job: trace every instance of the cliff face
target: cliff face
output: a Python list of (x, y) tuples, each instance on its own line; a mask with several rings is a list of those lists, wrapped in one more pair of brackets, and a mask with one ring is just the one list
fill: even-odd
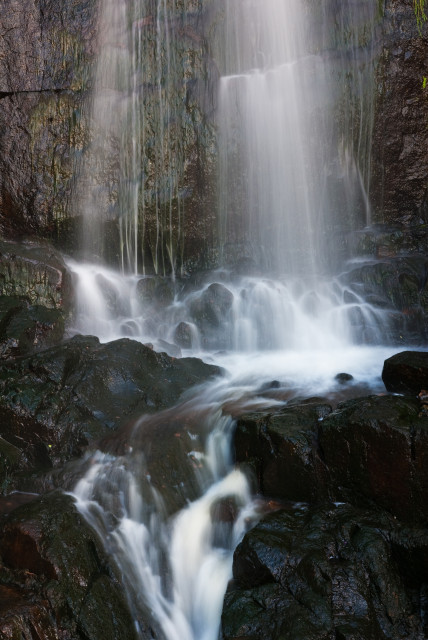
[[(89, 144), (89, 118), (88, 95), (95, 72), (97, 7), (95, 0), (4, 0), (0, 7), (0, 231), (6, 238), (29, 234), (47, 235), (67, 233), (65, 222), (78, 213), (73, 205), (73, 188), (81, 158)], [(179, 16), (171, 27), (178, 56), (186, 61), (184, 78), (175, 78), (171, 86), (176, 105), (183, 110), (180, 118), (167, 124), (170, 130), (184, 131), (184, 139), (173, 133), (175, 150), (185, 154), (181, 164), (167, 154), (164, 158), (165, 177), (157, 175), (163, 170), (153, 160), (155, 152), (153, 143), (163, 125), (155, 121), (155, 94), (145, 87), (149, 106), (144, 148), (146, 189), (143, 197), (147, 224), (145, 232), (149, 248), (160, 243), (156, 231), (159, 219), (173, 217), (172, 232), (160, 242), (177, 242), (176, 253), (194, 255), (212, 243), (212, 231), (215, 227), (215, 132), (213, 128), (217, 70), (208, 45), (215, 29), (215, 16), (221, 16), (221, 2), (188, 0), (175, 4)], [(370, 193), (374, 222), (417, 225), (428, 221), (428, 89), (423, 87), (423, 78), (428, 75), (427, 25), (418, 33), (412, 0), (385, 0), (375, 34), (376, 73), (370, 179)], [(149, 66), (157, 51), (150, 43), (154, 36), (154, 23), (148, 14), (142, 21)], [(175, 195), (172, 204), (162, 197), (164, 184)]]
[(13, 236), (22, 233), (44, 233), (55, 218), (66, 214), (71, 188), (76, 157), (83, 149), (86, 133), (82, 113), (87, 95), (95, 51), (95, 0), (3, 0), (0, 9), (0, 230), (4, 235)]
[(419, 33), (414, 13), (412, 0), (386, 0), (381, 34), (379, 38), (379, 61), (377, 75), (375, 114), (373, 137), (372, 191), (371, 195), (375, 221), (408, 225), (416, 225), (428, 222), (428, 87), (423, 87), (424, 77), (428, 77), (428, 23), (424, 23)]

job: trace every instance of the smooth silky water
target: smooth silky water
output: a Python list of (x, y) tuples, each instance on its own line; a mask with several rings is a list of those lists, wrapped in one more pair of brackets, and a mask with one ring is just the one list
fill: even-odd
[[(122, 578), (137, 635), (149, 634), (147, 624), (166, 640), (214, 640), (218, 638), (223, 597), (231, 572), (233, 551), (247, 529), (259, 519), (264, 507), (251, 494), (249, 480), (234, 467), (231, 455), (234, 422), (229, 413), (285, 405), (290, 398), (316, 396), (337, 398), (384, 390), (380, 377), (383, 360), (397, 350), (389, 345), (391, 310), (374, 308), (347, 281), (345, 256), (328, 240), (336, 229), (334, 210), (339, 206), (346, 230), (370, 223), (368, 182), (372, 112), (370, 104), (370, 40), (373, 35), (377, 2), (365, 2), (362, 16), (351, 2), (333, 3), (290, 0), (225, 0), (225, 28), (218, 58), (222, 74), (219, 89), (219, 221), (220, 255), (224, 265), (242, 258), (240, 269), (234, 265), (206, 276), (203, 284), (191, 286), (187, 280), (173, 277), (169, 301), (146, 300), (140, 283), (151, 276), (138, 275), (144, 236), (146, 198), (144, 142), (146, 98), (144, 76), (151, 73), (150, 103), (160, 110), (155, 137), (161, 142), (151, 159), (161, 168), (174, 141), (167, 125), (173, 104), (160, 62), (162, 51), (172, 69), (177, 67), (172, 45), (175, 3), (153, 2), (156, 12), (148, 16), (143, 1), (103, 1), (100, 13), (99, 59), (92, 106), (94, 132), (77, 201), (84, 215), (87, 253), (100, 253), (101, 222), (118, 217), (121, 242), (121, 272), (87, 262), (69, 261), (76, 293), (75, 313), (68, 332), (96, 335), (104, 342), (121, 338), (136, 339), (172, 356), (193, 355), (224, 367), (224, 375), (189, 394), (179, 406), (153, 417), (143, 416), (99, 451), (89, 452), (82, 464), (82, 476), (73, 491), (78, 508), (101, 537)], [(170, 488), (154, 488), (147, 461), (147, 432), (158, 438), (158, 423), (171, 424), (188, 424), (189, 447), (181, 451), (192, 488), (177, 508), (171, 507)], [(226, 288), (229, 303), (210, 328), (201, 326), (195, 310), (212, 284)], [(178, 247), (173, 241), (171, 220), (161, 218), (159, 202), (155, 202), (159, 243), (166, 243), (170, 272), (174, 273)], [(142, 28), (156, 27), (158, 62), (152, 69), (141, 68)], [(331, 110), (340, 93), (338, 82), (352, 74), (351, 104), (339, 128)], [(112, 136), (120, 141), (118, 171), (103, 188), (103, 176), (114, 171), (108, 163)], [(321, 24), (333, 5), (337, 8), (335, 39)], [(150, 192), (174, 198), (173, 181), (156, 185)], [(345, 393), (335, 376), (343, 371), (354, 376)], [(181, 352), (177, 346), (177, 328), (185, 325), (188, 340)], [(257, 275), (235, 275), (248, 263)], [(155, 250), (154, 271), (162, 272)], [(170, 162), (171, 177), (181, 164)], [(179, 439), (167, 429), (162, 437)], [(362, 38), (367, 47), (353, 45)], [(337, 47), (334, 57), (324, 53)]]

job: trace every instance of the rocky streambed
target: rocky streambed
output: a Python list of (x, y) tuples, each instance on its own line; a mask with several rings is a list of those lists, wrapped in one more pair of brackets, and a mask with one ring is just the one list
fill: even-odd
[[(174, 358), (126, 337), (103, 345), (94, 336), (63, 337), (72, 297), (67, 268), (58, 261), (54, 270), (34, 254), (36, 248), (3, 246), (3, 287), (0, 299), (0, 488), (0, 633), (3, 638), (102, 640), (137, 637), (136, 625), (123, 592), (122, 577), (105, 544), (85, 521), (68, 492), (94, 461), (95, 448), (110, 456), (144, 455), (147, 483), (163, 495), (167, 519), (200, 494), (201, 454), (208, 434), (198, 427), (204, 409), (194, 406), (195, 386), (225, 374), (220, 368), (193, 358)], [(245, 401), (223, 402), (218, 411), (232, 414), (236, 422), (234, 445), (236, 464), (247, 473), (259, 498), (259, 522), (246, 533), (234, 554), (233, 575), (224, 600), (222, 630), (224, 639), (338, 640), (424, 639), (428, 634), (428, 511), (426, 497), (428, 482), (428, 353), (405, 351), (384, 362), (384, 392), (376, 395), (352, 384), (347, 375), (339, 376), (342, 400), (334, 393), (321, 398), (284, 394), (276, 380), (246, 393)], [(224, 499), (209, 513), (220, 539), (237, 514), (233, 499)], [(149, 609), (142, 609), (138, 638), (163, 638)], [(15, 276), (7, 278), (13, 265)]]

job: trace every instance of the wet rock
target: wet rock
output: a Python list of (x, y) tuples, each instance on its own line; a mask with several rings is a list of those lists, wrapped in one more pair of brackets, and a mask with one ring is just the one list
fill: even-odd
[[(10, 599), (0, 611), (0, 629), (4, 638), (53, 639), (64, 637), (80, 640), (87, 638), (95, 639), (136, 638), (133, 618), (128, 610), (117, 570), (110, 562), (97, 535), (90, 529), (76, 509), (70, 496), (51, 494), (31, 503), (17, 508), (1, 523), (0, 540), (2, 552), (2, 563), (0, 569), (0, 593)], [(154, 637), (148, 632), (148, 624), (143, 621), (142, 638)]]
[(409, 227), (427, 221), (426, 195), (427, 191), (427, 162), (428, 130), (420, 131), (420, 122), (426, 122), (428, 115), (428, 104), (426, 100), (426, 91), (421, 84), (425, 75), (427, 38), (426, 25), (419, 33), (413, 4), (399, 0), (390, 0), (383, 9), (381, 44), (376, 72), (377, 79), (382, 81), (376, 83), (372, 146), (372, 176), (370, 192), (374, 221), (404, 224), (406, 234)]
[[(423, 255), (413, 255), (415, 256), (398, 257), (386, 260), (371, 261), (354, 269), (343, 278), (359, 296), (371, 303), (378, 309), (385, 309), (381, 320), (384, 339), (391, 342), (402, 343), (423, 344), (426, 338), (428, 329), (428, 306), (427, 261)], [(364, 320), (362, 319), (354, 323), (364, 325)]]
[(272, 380), (272, 381), (264, 383), (259, 389), (259, 393), (262, 393), (266, 391), (269, 391), (281, 388), (281, 383), (277, 380)]
[(423, 640), (426, 630), (425, 573), (427, 569), (428, 536), (426, 530), (401, 527), (390, 515), (381, 511), (363, 511), (345, 504), (338, 506), (290, 509), (267, 517), (245, 536), (234, 555), (233, 572), (234, 579), (225, 597), (222, 620), (224, 640), (321, 640), (342, 638), (364, 640), (385, 637), (397, 640), (407, 637)]
[(26, 354), (58, 344), (62, 340), (64, 333), (64, 319), (63, 314), (60, 310), (43, 307), (39, 305), (30, 305), (24, 300), (6, 296), (0, 296), (0, 360)]
[(18, 243), (0, 241), (0, 295), (23, 297), (34, 305), (42, 305), (51, 309), (62, 309), (67, 312), (70, 308), (72, 292), (71, 283), (71, 277), (60, 253), (47, 244), (40, 244), (32, 242)]
[(420, 408), (418, 400), (389, 396), (373, 396), (343, 403), (319, 424), (319, 447), (327, 472), (328, 489), (332, 499), (349, 501), (355, 504), (374, 502), (401, 519), (416, 522), (426, 522), (428, 511), (423, 489), (428, 485), (428, 468), (425, 463), (428, 458), (428, 418), (419, 416)]
[(0, 365), (0, 436), (19, 450), (26, 461), (26, 469), (48, 469), (79, 455), (87, 444), (126, 423), (131, 417), (154, 412), (176, 403), (183, 392), (214, 375), (218, 375), (221, 370), (193, 358), (172, 359), (164, 353), (158, 353), (134, 341), (125, 338), (102, 346), (96, 338), (78, 336), (63, 344), (33, 355)]
[(181, 358), (182, 354), (181, 349), (176, 345), (168, 342), (162, 339), (158, 339), (156, 342), (156, 350), (161, 351), (167, 353), (170, 357), (175, 358)]
[(233, 294), (223, 285), (219, 283), (212, 283), (202, 293), (197, 300), (193, 301), (191, 308), (191, 312), (194, 319), (197, 324), (202, 326), (207, 324), (213, 327), (219, 327), (223, 322), (225, 317), (230, 312), (233, 302)]
[(222, 349), (230, 347), (230, 329), (229, 322), (231, 318), (231, 311), (233, 303), (233, 294), (223, 285), (219, 283), (212, 283), (202, 293), (192, 300), (189, 310), (190, 314), (200, 333), (202, 342), (205, 347), (209, 348), (213, 347)]
[(152, 307), (155, 309), (161, 309), (168, 306), (173, 302), (175, 293), (174, 290), (174, 286), (170, 279), (154, 276), (139, 280), (137, 287), (137, 293), (143, 305), (147, 305)]
[(185, 349), (188, 349), (192, 348), (194, 334), (195, 330), (189, 323), (185, 322), (180, 322), (177, 326), (174, 332), (174, 340), (176, 344)]
[(408, 394), (414, 396), (418, 395), (420, 391), (428, 386), (428, 353), (420, 351), (404, 351), (393, 356), (385, 361), (382, 373), (382, 379), (388, 391), (396, 393)]
[(264, 495), (280, 499), (286, 499), (308, 501), (314, 500), (323, 491), (319, 476), (323, 471), (323, 464), (319, 458), (317, 439), (319, 419), (331, 412), (331, 406), (324, 404), (312, 403), (295, 405), (273, 413), (256, 413), (243, 416), (238, 419), (235, 436), (235, 452), (237, 463), (249, 465), (257, 477), (260, 489)]
[(318, 403), (292, 405), (281, 411), (248, 414), (238, 418), (235, 436), (236, 462), (249, 466), (257, 481), (257, 487), (265, 496), (285, 500), (316, 502), (327, 497), (336, 501), (342, 500), (358, 505), (376, 504), (404, 520), (412, 522), (425, 522), (428, 517), (428, 510), (423, 497), (428, 481), (428, 420), (418, 400), (384, 395), (355, 399), (341, 402), (333, 413), (329, 405)]
[(58, 221), (63, 218), (72, 187), (75, 163), (87, 140), (88, 131), (82, 107), (87, 96), (97, 39), (95, 35), (96, 3), (89, 0), (77, 0), (71, 4), (63, 0), (58, 2), (26, 0), (18, 3), (13, 0), (5, 0), (0, 6), (0, 26), (3, 36), (0, 46), (0, 89), (2, 101), (0, 124), (2, 131), (0, 170), (0, 230), (9, 237), (21, 233), (53, 232)]
[(346, 373), (339, 373), (335, 376), (335, 380), (340, 384), (345, 385), (352, 381), (354, 377), (350, 374)]

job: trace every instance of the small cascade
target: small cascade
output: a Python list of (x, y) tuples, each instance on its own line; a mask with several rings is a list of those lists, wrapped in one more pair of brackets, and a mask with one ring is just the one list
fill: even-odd
[(202, 286), (192, 287), (184, 280), (173, 281), (157, 277), (126, 276), (100, 266), (70, 263), (73, 274), (76, 295), (75, 316), (71, 332), (96, 335), (104, 342), (123, 337), (128, 337), (153, 345), (155, 349), (177, 356), (180, 352), (206, 355), (220, 349), (243, 352), (286, 350), (342, 349), (355, 344), (366, 345), (387, 344), (394, 341), (396, 315), (386, 304), (374, 307), (366, 302), (356, 286), (350, 285), (338, 278), (318, 280), (316, 286), (302, 279), (279, 280), (251, 277), (232, 277), (226, 273), (220, 274), (213, 273)]
[[(119, 454), (96, 452), (90, 460), (85, 462), (89, 469), (72, 491), (78, 508), (104, 541), (108, 552), (114, 557), (123, 581), (130, 609), (134, 617), (137, 636), (143, 636), (148, 621), (165, 640), (217, 640), (223, 597), (231, 572), (233, 551), (251, 522), (257, 519), (247, 480), (241, 472), (233, 469), (230, 455), (233, 421), (228, 417), (221, 416), (215, 406), (207, 411), (208, 393), (187, 406), (176, 407), (174, 419), (177, 423), (177, 412), (184, 425), (198, 417), (198, 433), (185, 432), (171, 435), (174, 440), (187, 438), (196, 450), (187, 450), (188, 473), (198, 488), (199, 495), (177, 513), (169, 513), (167, 500), (152, 483), (149, 468), (146, 462), (142, 434), (153, 429), (153, 438), (159, 438), (155, 428), (159, 421), (172, 419), (161, 415), (137, 421), (127, 438), (125, 450)], [(185, 496), (185, 489), (179, 489)]]

